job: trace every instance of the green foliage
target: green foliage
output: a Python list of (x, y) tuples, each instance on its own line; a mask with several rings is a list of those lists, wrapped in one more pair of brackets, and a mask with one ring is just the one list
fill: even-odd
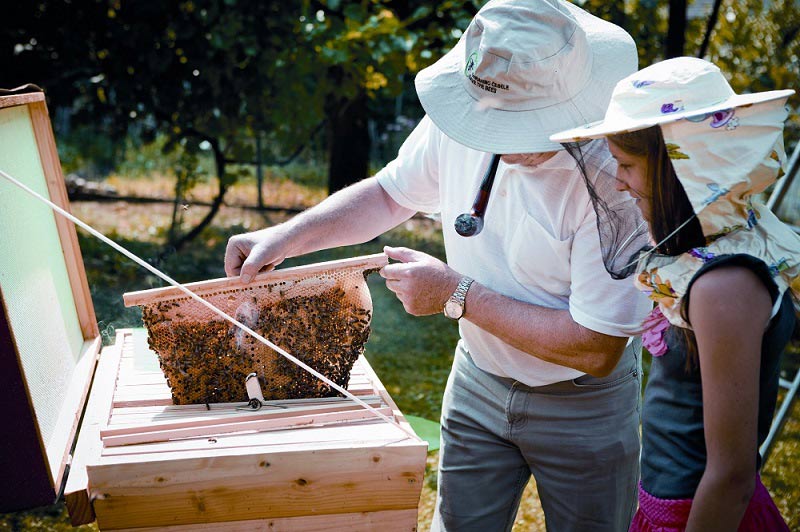
[(96, 524), (73, 527), (70, 523), (66, 506), (62, 502), (53, 505), (39, 508), (26, 512), (0, 514), (0, 531), (5, 532), (37, 531), (46, 532), (77, 532), (98, 531)]
[(319, 88), (330, 97), (351, 99), (364, 90), (373, 97), (379, 94), (394, 96), (402, 90), (405, 77), (426, 66), (454, 45), (459, 34), (454, 28), (464, 29), (481, 3), (467, 0), (442, 2), (435, 9), (425, 2), (370, 1), (347, 3), (344, 7), (340, 1), (316, 1), (304, 0), (302, 4), (302, 12), (296, 34), (302, 39), (304, 49), (312, 53), (308, 57), (328, 72), (327, 78)]
[[(449, 0), (433, 8), (421, 1), (373, 0), (357, 2), (319, 0), (246, 2), (234, 0), (193, 0), (137, 3), (123, 0), (102, 0), (86, 3), (53, 0), (34, 3), (15, 3), (4, 12), (5, 26), (14, 30), (0, 36), (0, 59), (6, 66), (9, 86), (34, 81), (46, 89), (51, 107), (69, 107), (73, 120), (96, 126), (115, 140), (134, 133), (147, 141), (166, 134), (172, 143), (188, 138), (211, 143), (219, 179), (232, 184), (240, 175), (224, 171), (227, 161), (253, 161), (253, 137), (264, 135), (267, 161), (282, 161), (304, 147), (325, 122), (331, 135), (342, 137), (348, 123), (357, 124), (351, 144), (330, 142), (329, 148), (340, 156), (328, 158), (339, 162), (346, 150), (354, 161), (351, 167), (334, 165), (338, 174), (361, 173), (367, 166), (365, 113), (350, 112), (351, 103), (390, 98), (401, 92), (409, 77), (450, 48), (479, 5), (476, 0)], [(366, 176), (338, 176), (344, 184)]]
[[(325, 117), (364, 93), (383, 106), (403, 90), (408, 91), (407, 80), (452, 47), (483, 0), (449, 0), (434, 4), (420, 1), (372, 0), (345, 2), (338, 0), (302, 0), (288, 3), (275, 0), (256, 2), (205, 0), (137, 3), (119, 0), (80, 3), (53, 1), (11, 3), (4, 12), (6, 32), (0, 35), (0, 54), (7, 86), (33, 81), (45, 87), (51, 108), (70, 107), (79, 121), (124, 137), (132, 132), (151, 140), (157, 135), (220, 139), (219, 149), (228, 160), (253, 160), (253, 137), (259, 130), (266, 135), (268, 154), (276, 161), (308, 141), (311, 132)], [(709, 57), (730, 74), (736, 90), (760, 90), (793, 86), (798, 78), (798, 12), (795, 2), (725, 1), (711, 41)], [(589, 11), (626, 27), (638, 44), (641, 67), (662, 59), (669, 12), (667, 0), (628, 0), (621, 2), (579, 1)], [(689, 21), (686, 37), (686, 55), (695, 55), (702, 40), (707, 20), (701, 17)], [(64, 152), (69, 169), (79, 158), (101, 161), (102, 154)], [(96, 143), (103, 153), (113, 153)]]
[(287, 175), (291, 176), (291, 180), (305, 187), (312, 189), (326, 189), (327, 185), (327, 177), (325, 173), (325, 169), (322, 165), (316, 164), (293, 164), (283, 168), (283, 172)]
[[(722, 4), (720, 18), (711, 42), (708, 59), (718, 65), (728, 76), (733, 89), (738, 92), (753, 92), (791, 88), (797, 89), (800, 78), (800, 11), (794, 1), (764, 2), (760, 0), (725, 0)], [(792, 145), (800, 135), (800, 117), (797, 112), (800, 107), (800, 97), (796, 94), (789, 99), (789, 105), (793, 110), (787, 123), (787, 138)]]
[(122, 151), (114, 141), (106, 135), (101, 134), (94, 128), (90, 126), (81, 126), (71, 131), (67, 134), (59, 137), (58, 148), (59, 156), (64, 174), (76, 172), (85, 177), (96, 178), (102, 178), (112, 169), (116, 167)]
[(127, 137), (124, 142), (124, 154), (122, 159), (116, 167), (116, 172), (129, 178), (150, 176), (156, 174), (168, 174), (170, 170), (176, 163), (176, 155), (172, 153), (165, 153), (164, 147), (167, 141), (165, 135), (158, 135), (151, 141), (147, 142), (138, 137), (132, 135)]
[[(191, 142), (186, 139), (174, 143), (172, 138), (162, 135), (158, 135), (151, 141), (147, 142), (135, 135), (129, 135), (124, 140), (122, 154), (115, 168), (115, 172), (128, 178), (149, 177), (155, 175), (175, 175), (193, 173), (193, 181), (183, 191), (187, 191), (198, 182), (205, 182), (213, 176), (214, 170), (214, 162), (213, 157), (208, 150), (203, 150), (197, 142)], [(93, 137), (89, 142), (97, 142), (99, 138)]]
[[(761, 0), (724, 0), (721, 5), (719, 16), (712, 32), (706, 59), (717, 64), (726, 75), (736, 93), (753, 92), (797, 87), (800, 76), (800, 12), (795, 1), (765, 2)], [(584, 9), (622, 26), (632, 35), (638, 47), (640, 68), (664, 59), (664, 43), (668, 28), (669, 4), (666, 0), (625, 0), (623, 13), (619, 12), (620, 3), (605, 2), (600, 0), (586, 0)], [(687, 20), (685, 55), (697, 56), (706, 31), (707, 16)], [(800, 117), (797, 112), (800, 105), (800, 97), (796, 94), (788, 100), (793, 111), (788, 119), (786, 137), (790, 146), (800, 135)]]

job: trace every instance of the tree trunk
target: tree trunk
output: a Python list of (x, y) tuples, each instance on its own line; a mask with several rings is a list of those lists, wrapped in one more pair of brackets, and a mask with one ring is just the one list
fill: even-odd
[(684, 55), (685, 36), (687, 21), (687, 0), (669, 0), (669, 22), (666, 43), (666, 58), (680, 57)]
[(262, 144), (261, 133), (260, 129), (256, 131), (256, 170), (257, 194), (258, 207), (262, 209), (264, 208), (263, 193), (262, 189), (263, 187)]
[(328, 108), (329, 156), (328, 190), (330, 194), (368, 177), (370, 141), (368, 130), (368, 121), (367, 98), (366, 94), (362, 93), (352, 100), (346, 101), (339, 105), (333, 105)]

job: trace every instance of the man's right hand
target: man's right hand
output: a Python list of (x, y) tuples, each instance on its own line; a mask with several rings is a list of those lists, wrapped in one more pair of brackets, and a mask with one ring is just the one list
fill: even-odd
[(366, 242), (413, 216), (415, 211), (398, 205), (385, 191), (374, 176), (338, 191), (315, 206), (279, 225), (265, 229), (233, 236), (228, 241), (225, 257), (225, 271), (228, 276), (240, 275), (243, 282), (248, 283), (260, 271), (272, 270), (287, 257), (294, 257), (320, 250)]
[(225, 256), (225, 271), (228, 276), (240, 275), (243, 282), (248, 283), (258, 272), (271, 270), (284, 261), (289, 253), (289, 244), (290, 240), (285, 229), (281, 225), (256, 231), (235, 235), (228, 240)]

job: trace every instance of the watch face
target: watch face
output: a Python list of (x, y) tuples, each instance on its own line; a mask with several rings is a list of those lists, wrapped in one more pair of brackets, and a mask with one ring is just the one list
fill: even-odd
[(444, 310), (444, 314), (448, 317), (454, 319), (458, 319), (462, 316), (463, 312), (463, 306), (456, 301), (452, 300), (448, 300), (445, 305)]

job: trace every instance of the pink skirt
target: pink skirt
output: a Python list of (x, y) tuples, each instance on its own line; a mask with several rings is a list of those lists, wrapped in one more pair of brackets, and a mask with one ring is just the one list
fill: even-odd
[[(688, 520), (691, 507), (692, 499), (660, 499), (646, 492), (639, 483), (639, 508), (633, 519), (629, 532), (682, 532), (685, 528)], [(754, 492), (738, 529), (739, 532), (790, 532), (787, 525), (759, 477), (757, 477)]]

